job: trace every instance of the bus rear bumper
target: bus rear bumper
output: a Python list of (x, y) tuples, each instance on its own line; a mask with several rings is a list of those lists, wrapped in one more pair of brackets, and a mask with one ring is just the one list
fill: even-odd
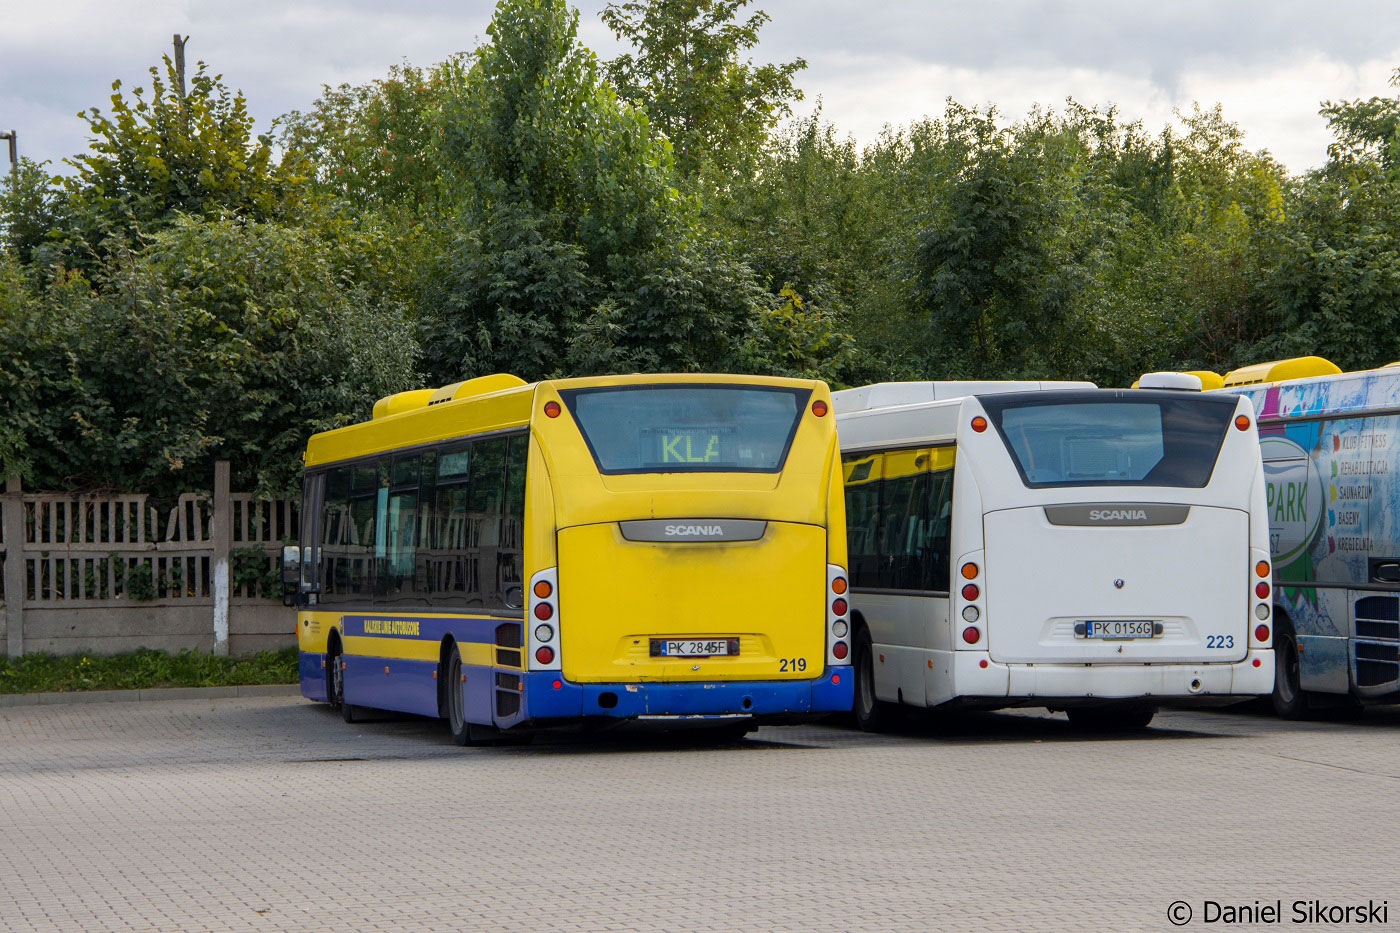
[(748, 714), (758, 718), (846, 711), (852, 709), (854, 678), (850, 667), (831, 667), (818, 679), (779, 681), (733, 681), (661, 683), (578, 683), (567, 681), (558, 672), (531, 672), (523, 675), (524, 719), (551, 719), (583, 717), (608, 717), (627, 720), (646, 716), (727, 716)]
[(1007, 664), (993, 661), (987, 652), (953, 651), (953, 694), (964, 697), (1047, 698), (1133, 698), (1146, 696), (1176, 699), (1195, 697), (1256, 696), (1271, 693), (1274, 683), (1274, 652), (1268, 648), (1250, 649), (1242, 661), (1230, 663), (1094, 664)]

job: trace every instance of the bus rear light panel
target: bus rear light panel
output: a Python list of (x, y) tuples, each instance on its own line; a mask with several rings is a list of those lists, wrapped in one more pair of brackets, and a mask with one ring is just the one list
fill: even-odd
[(959, 576), (966, 581), (957, 592), (961, 597), (961, 607), (958, 615), (964, 624), (958, 635), (956, 646), (964, 649), (981, 647), (983, 641), (981, 600), (983, 595), (980, 560), (980, 554), (977, 559), (964, 561), (959, 568)]
[(1252, 619), (1247, 620), (1250, 629), (1250, 646), (1254, 648), (1267, 648), (1272, 646), (1272, 609), (1270, 600), (1272, 595), (1271, 578), (1272, 569), (1268, 560), (1258, 559), (1252, 568)]
[(560, 624), (559, 614), (557, 568), (549, 568), (535, 574), (531, 579), (528, 592), (529, 610), (527, 617), (527, 629), (530, 633), (528, 660), (528, 669), (532, 671), (557, 671), (561, 669), (559, 640)]
[(828, 582), (825, 596), (827, 619), (827, 664), (833, 666), (847, 666), (851, 664), (849, 605), (848, 594), (849, 585), (847, 570), (837, 565), (828, 565)]

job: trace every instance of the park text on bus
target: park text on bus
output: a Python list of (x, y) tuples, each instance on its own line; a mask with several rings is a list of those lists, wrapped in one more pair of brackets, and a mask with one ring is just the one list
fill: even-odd
[(828, 389), (817, 381), (718, 375), (656, 375), (582, 378), (526, 384), (512, 376), (499, 375), (380, 399), (373, 420), (313, 436), (307, 446), (300, 550), (290, 549), (283, 573), (296, 590), (302, 692), (341, 707), (349, 720), (365, 707), (446, 718), (458, 744), (501, 740), (545, 727), (637, 721), (737, 736), (756, 724), (851, 708), (841, 472)]
[(1197, 391), (1099, 390), (1086, 383), (886, 383), (835, 393), (846, 484), (858, 722), (875, 729), (899, 707), (974, 706), (984, 708), (1024, 705), (1066, 710), (1077, 724), (1092, 727), (1145, 726), (1161, 699), (1209, 702), (1267, 693), (1274, 681), (1265, 487), (1250, 400), (1212, 396)]

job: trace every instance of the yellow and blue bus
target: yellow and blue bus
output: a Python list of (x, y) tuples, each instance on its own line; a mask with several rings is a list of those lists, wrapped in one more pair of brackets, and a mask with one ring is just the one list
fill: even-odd
[(852, 707), (842, 475), (829, 389), (818, 381), (729, 375), (640, 375), (578, 378), (526, 384), (511, 375), (492, 375), (444, 387), (401, 393), (376, 402), (373, 420), (314, 435), (305, 452), (301, 541), (284, 553), (283, 577), (297, 604), (302, 694), (340, 708), (348, 722), (366, 710), (389, 710), (445, 718), (457, 744), (492, 743), (554, 727), (635, 721), (737, 737), (758, 725)]

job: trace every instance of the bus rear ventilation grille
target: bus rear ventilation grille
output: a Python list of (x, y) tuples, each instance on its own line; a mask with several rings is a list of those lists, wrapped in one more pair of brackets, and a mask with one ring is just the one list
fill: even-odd
[(1357, 685), (1363, 687), (1371, 687), (1392, 684), (1400, 679), (1400, 664), (1393, 662), (1387, 663), (1357, 658)]
[(497, 690), (496, 695), (496, 715), (503, 718), (515, 715), (520, 711), (520, 694), (512, 692)]
[(1377, 638), (1393, 640), (1400, 640), (1400, 622), (1384, 622), (1358, 618), (1356, 622), (1356, 635), (1360, 637)]
[(523, 626), (519, 623), (504, 623), (497, 626), (495, 632), (495, 644), (499, 647), (520, 649), (523, 645)]

